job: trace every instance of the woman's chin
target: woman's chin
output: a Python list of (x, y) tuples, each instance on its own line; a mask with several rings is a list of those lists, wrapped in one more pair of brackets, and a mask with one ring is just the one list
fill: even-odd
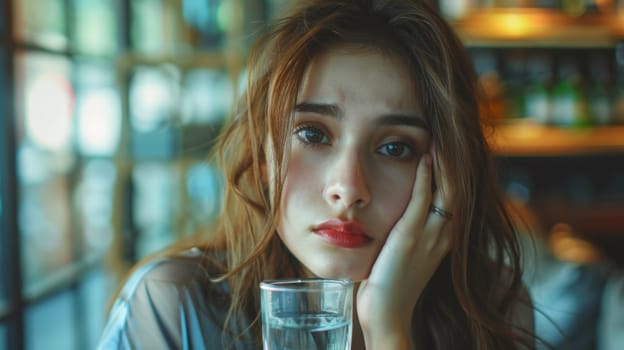
[(349, 279), (355, 282), (363, 281), (363, 280), (367, 279), (370, 271), (352, 271), (346, 270), (339, 268), (334, 269), (325, 269), (322, 271), (317, 271), (320, 273), (312, 273), (316, 277), (332, 279)]

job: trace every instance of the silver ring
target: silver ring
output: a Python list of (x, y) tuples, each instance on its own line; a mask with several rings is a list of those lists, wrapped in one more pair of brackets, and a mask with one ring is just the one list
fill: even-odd
[(432, 205), (431, 204), (430, 211), (430, 212), (436, 215), (449, 220), (453, 217), (453, 214), (450, 212), (436, 206)]

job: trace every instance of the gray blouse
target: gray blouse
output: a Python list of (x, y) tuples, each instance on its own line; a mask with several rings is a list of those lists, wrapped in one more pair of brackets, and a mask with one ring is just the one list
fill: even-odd
[(130, 277), (123, 287), (110, 312), (109, 317), (98, 346), (97, 350), (124, 349), (251, 349), (259, 348), (245, 337), (244, 340), (223, 332), (221, 326), (224, 322), (228, 303), (228, 289), (225, 283), (211, 283), (208, 279), (208, 275), (201, 263), (202, 252), (197, 249), (192, 249), (178, 256), (158, 259), (141, 266)]
[[(221, 327), (224, 323), (229, 301), (229, 289), (226, 283), (213, 283), (208, 280), (209, 273), (201, 262), (203, 254), (199, 249), (191, 249), (177, 256), (157, 259), (141, 266), (133, 272), (121, 291), (110, 312), (109, 317), (98, 346), (97, 350), (127, 349), (258, 349), (262, 346), (251, 341), (251, 335), (240, 331), (247, 328), (249, 321), (242, 320), (232, 334), (223, 332)], [(518, 302), (517, 315), (520, 326), (533, 331), (533, 319), (532, 308)], [(244, 338), (237, 335), (242, 333)]]

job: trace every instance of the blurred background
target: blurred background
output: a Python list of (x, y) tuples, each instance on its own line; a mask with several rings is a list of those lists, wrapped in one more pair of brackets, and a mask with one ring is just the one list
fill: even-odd
[[(221, 196), (221, 176), (204, 158), (244, 84), (246, 56), (253, 39), (289, 0), (0, 0), (0, 349), (93, 349), (105, 323), (107, 306), (121, 279), (135, 261), (200, 228), (217, 214)], [(497, 159), (501, 182), (528, 246), (525, 281), (540, 312), (536, 313), (538, 333), (556, 349), (624, 349), (624, 64), (624, 0), (441, 0), (433, 2), (455, 28), (471, 53), (483, 87), (483, 122)]]

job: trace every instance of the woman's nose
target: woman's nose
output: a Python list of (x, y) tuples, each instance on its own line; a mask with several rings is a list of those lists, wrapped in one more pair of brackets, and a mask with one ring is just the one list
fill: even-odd
[(327, 176), (327, 180), (324, 192), (324, 198), (332, 207), (339, 207), (340, 210), (355, 207), (364, 207), (369, 204), (371, 195), (368, 186), (364, 163), (359, 159), (358, 155), (353, 153), (344, 154), (338, 157), (328, 171)]

